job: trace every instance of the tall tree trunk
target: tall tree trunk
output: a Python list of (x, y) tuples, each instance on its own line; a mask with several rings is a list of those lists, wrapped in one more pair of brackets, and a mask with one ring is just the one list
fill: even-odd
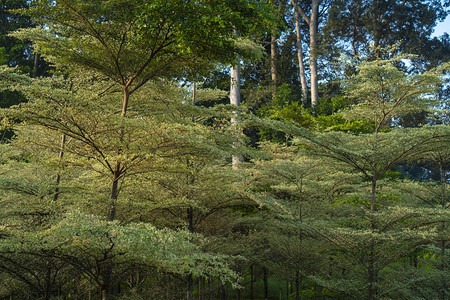
[(355, 24), (353, 27), (352, 36), (352, 40), (351, 44), (352, 44), (353, 57), (356, 58), (357, 58), (358, 54), (358, 51), (356, 43), (356, 37), (358, 32), (358, 28)]
[(310, 56), (311, 90), (311, 107), (315, 107), (319, 103), (318, 96), (318, 84), (317, 61), (317, 55), (318, 57), (317, 48), (317, 41), (318, 19), (318, 10), (320, 3), (324, 0), (312, 0), (311, 12), (310, 16), (307, 16), (303, 9), (296, 3), (295, 9), (303, 18), (309, 27), (310, 35), (310, 41), (309, 45), (310, 51)]
[(291, 3), (294, 7), (296, 26), (296, 43), (298, 60), (299, 68), (299, 76), (301, 84), (302, 90), (302, 104), (305, 106), (307, 103), (308, 86), (307, 84), (305, 72), (303, 52), (302, 49), (302, 36), (301, 32), (300, 19), (301, 17), (298, 11), (296, 0), (291, 0)]
[[(107, 217), (109, 221), (114, 221), (116, 218), (116, 210), (117, 200), (119, 192), (119, 180), (125, 176), (124, 170), (121, 168), (121, 164), (118, 160), (115, 164), (112, 176), (112, 182), (108, 215)], [(123, 103), (122, 110), (121, 114), (122, 118), (125, 118), (129, 102), (130, 93), (127, 84), (123, 88)], [(119, 132), (119, 139), (123, 140), (124, 131), (123, 126)], [(118, 154), (119, 156), (123, 149), (118, 149)]]
[[(278, 80), (277, 59), (277, 28), (273, 28), (271, 32), (270, 53), (270, 69), (272, 84), (272, 100), (275, 99), (276, 95), (276, 88), (278, 84)], [(277, 8), (276, 0), (271, 0), (270, 3), (275, 7), (273, 8)]]
[(376, 189), (377, 181), (376, 174), (374, 174), (374, 177), (372, 179), (371, 192), (370, 209), (371, 212), (374, 212), (376, 207), (375, 208), (376, 196)]
[(250, 269), (250, 299), (253, 300), (254, 300), (254, 266), (255, 265), (251, 264)]
[(370, 254), (368, 265), (368, 282), (369, 280), (368, 289), (368, 300), (375, 300), (377, 296), (377, 275), (378, 275), (375, 269), (375, 265), (374, 258), (375, 253), (373, 252), (374, 248), (372, 243), (370, 247), (370, 251), (369, 256)]
[(272, 91), (272, 99), (275, 99), (276, 95), (276, 90), (278, 83), (278, 79), (277, 72), (278, 74), (277, 65), (277, 36), (275, 28), (271, 33), (271, 53), (270, 57), (271, 69)]
[(318, 96), (318, 85), (317, 62), (317, 40), (318, 18), (318, 9), (320, 1), (316, 0), (312, 0), (312, 7), (309, 28), (310, 26), (310, 59), (311, 81), (311, 107), (315, 107), (319, 103)]
[(263, 268), (263, 276), (264, 292), (264, 298), (265, 300), (269, 299), (269, 295), (268, 278), (268, 272), (266, 268)]
[(290, 298), (289, 295), (290, 281), (288, 280), (286, 280), (286, 299), (289, 299)]
[[(439, 291), (439, 296), (440, 300), (445, 300), (448, 288), (448, 283), (446, 279), (446, 250), (448, 240), (443, 239), (441, 242), (441, 258), (440, 267), (442, 274), (442, 285), (440, 293)], [(447, 207), (446, 187), (447, 183), (446, 159), (439, 154), (439, 167), (440, 173), (441, 195), (441, 202), (442, 208), (446, 209)], [(445, 231), (446, 225), (443, 221), (441, 228), (441, 230)]]
[(119, 192), (119, 181), (123, 175), (122, 172), (120, 162), (115, 163), (115, 169), (113, 174), (111, 191), (110, 198), (110, 203), (108, 215), (108, 220), (113, 222), (116, 218), (116, 210), (117, 200)]
[(130, 93), (128, 87), (129, 86), (124, 86), (123, 91), (123, 101), (122, 114), (121, 112), (122, 117), (125, 117), (127, 110), (129, 102)]
[(380, 46), (381, 34), (381, 26), (380, 13), (379, 9), (378, 0), (373, 0), (372, 7), (372, 12), (373, 32), (373, 47), (374, 45), (373, 59), (378, 59), (380, 55), (379, 46)]
[(192, 101), (192, 105), (195, 106), (196, 104), (196, 81), (193, 82), (193, 86)]
[[(240, 70), (239, 61), (233, 66), (231, 66), (230, 73), (231, 78), (230, 89), (230, 104), (239, 107), (240, 105)], [(232, 168), (237, 169), (239, 164), (242, 162), (242, 158), (237, 155), (232, 155)], [(232, 126), (237, 126), (240, 115), (238, 112), (235, 112), (233, 117), (231, 118), (231, 122)], [(234, 143), (237, 144), (237, 142)]]
[(187, 280), (187, 284), (186, 299), (189, 300), (193, 300), (193, 292), (194, 282), (192, 274), (189, 274)]
[[(189, 300), (193, 300), (193, 299), (194, 280), (192, 274), (189, 274), (187, 278), (187, 288), (186, 299)], [(188, 229), (190, 233), (193, 233), (194, 232), (193, 215), (193, 207), (189, 207), (187, 208), (188, 222)]]
[(39, 53), (35, 52), (34, 53), (34, 58), (33, 71), (33, 75), (32, 73), (33, 78), (36, 78), (38, 73), (39, 57), (40, 56)]

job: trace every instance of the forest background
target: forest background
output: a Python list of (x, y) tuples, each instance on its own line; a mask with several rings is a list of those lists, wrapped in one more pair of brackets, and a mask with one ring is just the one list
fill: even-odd
[(136, 0), (0, 0), (0, 100), (2, 119), (0, 154), (0, 299), (431, 299), (450, 299), (449, 246), (449, 178), (450, 136), (448, 111), (450, 35), (432, 36), (436, 24), (447, 17), (450, 1), (340, 0), (281, 1), (273, 0), (154, 1)]

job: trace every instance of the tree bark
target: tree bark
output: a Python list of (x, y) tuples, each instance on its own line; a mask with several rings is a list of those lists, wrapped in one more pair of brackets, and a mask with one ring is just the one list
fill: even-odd
[(294, 7), (296, 26), (296, 43), (298, 60), (299, 68), (299, 76), (301, 84), (302, 90), (302, 104), (305, 106), (307, 103), (308, 86), (307, 84), (305, 72), (303, 52), (302, 51), (302, 37), (300, 23), (300, 19), (301, 17), (298, 11), (296, 0), (291, 0), (291, 2)]
[(374, 44), (373, 42), (374, 48), (373, 57), (374, 59), (378, 59), (380, 55), (379, 50), (380, 43), (381, 37), (381, 25), (380, 14), (378, 6), (378, 0), (373, 0), (372, 7), (372, 19), (374, 31), (373, 30), (373, 34)]
[(311, 12), (310, 16), (307, 16), (303, 9), (297, 4), (294, 9), (301, 15), (305, 21), (309, 26), (310, 36), (310, 41), (309, 45), (310, 51), (310, 56), (311, 90), (311, 108), (317, 106), (319, 102), (318, 97), (318, 85), (317, 62), (317, 41), (318, 19), (318, 9), (320, 4), (323, 0), (312, 0)]
[[(240, 70), (239, 61), (233, 66), (231, 66), (230, 71), (231, 80), (230, 87), (230, 104), (239, 107), (240, 105)], [(242, 161), (241, 157), (237, 155), (232, 155), (232, 165), (233, 169), (237, 169), (239, 165)], [(231, 126), (237, 126), (240, 115), (238, 112), (235, 112), (233, 117), (231, 119)]]
[(35, 52), (34, 51), (34, 56), (33, 73), (33, 78), (36, 78), (38, 73), (38, 69), (39, 57), (40, 56), (39, 53)]
[[(192, 97), (192, 105), (195, 106), (196, 104), (196, 83), (194, 80), (193, 84)], [(193, 115), (192, 118), (192, 122), (195, 123), (195, 115)]]
[(194, 80), (193, 84), (193, 88), (192, 99), (192, 105), (195, 106), (196, 104), (196, 83)]
[(123, 101), (122, 114), (121, 112), (122, 117), (125, 117), (127, 110), (129, 102), (130, 93), (128, 87), (129, 86), (124, 86), (123, 89)]
[[(187, 278), (187, 292), (186, 299), (189, 300), (193, 300), (193, 299), (194, 280), (192, 274), (189, 274)], [(187, 208), (188, 224), (188, 229), (190, 233), (193, 233), (194, 232), (193, 215), (193, 207), (189, 207)]]
[(277, 67), (277, 39), (276, 30), (272, 30), (271, 35), (271, 56), (270, 54), (271, 60), (270, 59), (271, 65), (271, 78), (273, 87), (272, 88), (272, 99), (275, 99), (276, 95), (276, 89), (278, 84)]
[(187, 280), (187, 288), (186, 299), (189, 300), (193, 300), (193, 290), (194, 282), (192, 274), (189, 274)]
[(372, 256), (369, 258), (368, 273), (369, 280), (368, 291), (368, 299), (370, 300), (374, 300), (376, 299), (377, 289), (376, 285), (377, 283), (377, 273), (375, 269), (373, 255), (374, 255), (373, 250), (373, 245), (371, 245), (371, 250), (369, 255)]
[[(439, 293), (440, 300), (446, 300), (446, 292), (448, 289), (448, 283), (445, 277), (446, 271), (446, 246), (448, 241), (443, 239), (441, 242), (441, 257), (440, 268), (442, 272), (442, 281), (443, 287), (442, 285), (441, 290)], [(447, 177), (446, 163), (445, 159), (440, 155), (439, 158), (440, 182), (442, 190), (441, 193), (441, 204), (444, 209), (447, 207), (446, 192)], [(446, 227), (444, 221), (441, 228), (444, 231)]]
[(375, 173), (374, 176), (372, 179), (371, 194), (370, 207), (370, 211), (373, 212), (375, 211), (376, 193), (377, 178), (375, 177)]
[(269, 295), (268, 278), (268, 272), (266, 268), (263, 268), (263, 275), (264, 291), (264, 298), (265, 300), (269, 299)]
[(310, 59), (311, 81), (311, 108), (317, 106), (319, 102), (318, 97), (318, 85), (317, 62), (317, 39), (318, 17), (318, 8), (321, 1), (313, 0), (312, 5), (310, 21), (309, 28), (310, 26)]
[(251, 264), (250, 269), (250, 299), (253, 300), (254, 300), (254, 266), (255, 265)]
[(111, 191), (110, 198), (110, 203), (109, 210), (107, 218), (110, 221), (114, 221), (116, 218), (116, 210), (117, 200), (119, 192), (119, 181), (122, 176), (123, 176), (120, 164), (118, 161), (115, 166), (115, 169), (113, 174)]

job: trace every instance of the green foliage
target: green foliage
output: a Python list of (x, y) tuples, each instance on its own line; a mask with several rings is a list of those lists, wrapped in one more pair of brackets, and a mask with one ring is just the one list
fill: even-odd
[(420, 74), (409, 76), (406, 72), (399, 69), (395, 64), (410, 57), (402, 55), (398, 55), (390, 59), (364, 62), (356, 66), (357, 74), (351, 77), (348, 82), (348, 96), (356, 103), (349, 109), (344, 110), (343, 115), (349, 119), (367, 119), (372, 121), (377, 132), (382, 128), (391, 126), (392, 118), (397, 118), (406, 114), (418, 112), (431, 108), (434, 102), (433, 95), (437, 90), (441, 83), (440, 70), (447, 68), (445, 65), (439, 68)]
[(328, 42), (326, 49), (335, 53), (350, 52), (354, 57), (360, 53), (372, 55), (371, 43), (383, 47), (387, 47), (396, 43), (401, 43), (399, 51), (421, 55), (425, 60), (429, 60), (432, 52), (428, 52), (425, 45), (429, 43), (435, 24), (444, 19), (447, 14), (448, 3), (432, 1), (418, 1), (414, 0), (407, 3), (392, 1), (377, 2), (371, 1), (335, 1), (329, 11), (329, 16), (323, 29), (325, 41)]
[[(410, 3), (369, 2), (334, 3), (320, 18), (329, 24), (319, 27), (318, 55), (321, 73), (321, 102), (312, 110), (301, 105), (292, 24), (293, 15), (286, 3), (259, 1), (218, 1), (70, 0), (56, 1), (2, 1), (0, 35), (0, 77), (2, 129), (16, 130), (12, 140), (0, 145), (0, 296), (24, 299), (91, 298), (156, 299), (262, 297), (286, 296), (310, 299), (383, 299), (444, 298), (448, 297), (449, 228), (448, 193), (449, 129), (441, 110), (436, 115), (442, 124), (436, 126), (426, 114), (445, 107), (446, 93), (437, 94), (448, 70), (444, 53), (446, 40), (425, 42), (431, 25), (441, 12), (442, 5), (421, 3), (413, 19), (408, 17)], [(412, 19), (426, 27), (421, 38), (406, 43), (412, 47), (419, 40), (436, 50), (432, 62), (401, 54), (395, 49), (364, 48), (371, 39), (376, 47), (397, 39)], [(239, 108), (239, 126), (230, 126), (237, 109), (226, 105), (229, 82), (227, 63), (236, 63), (237, 57), (242, 57), (244, 108)], [(33, 41), (35, 50), (56, 67), (54, 76), (47, 78), (28, 78), (32, 53), (27, 38)], [(333, 64), (341, 49), (354, 49), (354, 61)], [(276, 59), (268, 62), (269, 39), (273, 34), (277, 23)], [(41, 27), (24, 29), (6, 37), (10, 30), (29, 26), (31, 22), (26, 15)], [(268, 67), (273, 61), (278, 68), (276, 88)], [(245, 157), (238, 169), (231, 169), (231, 156)], [(395, 33), (381, 26), (387, 20), (397, 20)], [(338, 16), (355, 21), (343, 28)], [(5, 7), (22, 8), (30, 4), (30, 10), (4, 11)], [(437, 63), (443, 64), (427, 72), (419, 71)], [(275, 21), (274, 7), (285, 20)], [(26, 64), (18, 61), (21, 55), (29, 60)], [(332, 40), (330, 50), (323, 46)]]
[(245, 37), (253, 25), (264, 23), (265, 18), (259, 18), (262, 12), (267, 16), (263, 3), (219, 1), (206, 3), (198, 6), (196, 2), (170, 1), (153, 1), (149, 3), (145, 1), (92, 1), (88, 2), (67, 0), (55, 4), (51, 1), (33, 1), (30, 9), (21, 12), (28, 14), (36, 22), (45, 24), (45, 28), (18, 31), (14, 35), (22, 39), (29, 39), (33, 41), (37, 50), (52, 62), (65, 67), (78, 67), (96, 70), (123, 86), (127, 86), (134, 91), (150, 79), (164, 76), (168, 77), (179, 76), (181, 70), (218, 61), (227, 62), (234, 59), (237, 45), (233, 30), (238, 30)]

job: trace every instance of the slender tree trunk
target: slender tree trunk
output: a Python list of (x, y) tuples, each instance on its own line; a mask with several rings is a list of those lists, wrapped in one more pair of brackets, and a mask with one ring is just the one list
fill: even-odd
[[(375, 257), (374, 244), (372, 240), (369, 247), (368, 260), (368, 267), (367, 265), (368, 271), (368, 300), (375, 300), (376, 294), (377, 274), (375, 270)], [(370, 225), (371, 232), (375, 232), (375, 225), (373, 212), (375, 212), (376, 193), (377, 177), (377, 173), (375, 168), (374, 173), (372, 179), (371, 191), (370, 208), (370, 221), (369, 219)]]
[(441, 206), (444, 208), (446, 208), (447, 204), (446, 192), (447, 176), (447, 171), (445, 166), (446, 162), (441, 156), (440, 158), (439, 164), (440, 172), (440, 181), (442, 191), (441, 192)]
[(377, 273), (375, 270), (375, 263), (373, 257), (374, 253), (373, 252), (373, 245), (371, 245), (371, 250), (369, 255), (372, 256), (369, 258), (368, 273), (369, 280), (368, 291), (368, 300), (374, 300), (376, 299), (377, 291), (377, 286), (376, 288), (377, 280)]
[(311, 107), (315, 107), (319, 103), (318, 94), (318, 84), (317, 61), (317, 55), (318, 57), (317, 48), (317, 40), (318, 18), (318, 9), (320, 1), (316, 0), (312, 0), (312, 7), (309, 28), (310, 26), (310, 59), (311, 81)]
[[(231, 77), (230, 92), (230, 104), (239, 107), (240, 105), (240, 68), (239, 63), (235, 63), (237, 64), (231, 67), (230, 73)], [(232, 124), (236, 124), (237, 122), (237, 118), (233, 118), (232, 120)], [(236, 116), (239, 117), (239, 115)]]
[(34, 58), (33, 71), (33, 75), (32, 73), (33, 78), (36, 78), (38, 73), (39, 57), (41, 56), (36, 52), (34, 52)]
[[(440, 264), (441, 264), (440, 268), (442, 273), (442, 285), (440, 293), (439, 291), (439, 296), (440, 300), (446, 300), (446, 295), (448, 288), (448, 283), (446, 279), (446, 251), (447, 240), (441, 240), (441, 260)], [(446, 162), (441, 155), (439, 158), (440, 178), (440, 182), (442, 190), (441, 193), (441, 205), (444, 210), (447, 206), (446, 190), (447, 180), (447, 172), (445, 166)], [(446, 225), (444, 221), (440, 230), (445, 230)]]
[(352, 44), (353, 56), (355, 59), (358, 55), (358, 50), (356, 44), (356, 37), (358, 30), (357, 26), (355, 25), (353, 26), (352, 39)]
[(192, 274), (189, 274), (187, 280), (187, 284), (186, 299), (189, 300), (193, 300), (193, 290), (194, 282)]
[[(272, 84), (272, 99), (275, 99), (276, 95), (276, 88), (278, 84), (278, 80), (277, 59), (277, 28), (273, 28), (271, 32), (270, 53), (270, 68)], [(270, 3), (277, 9), (277, 5), (275, 0), (271, 0)]]
[(277, 72), (278, 74), (277, 65), (277, 39), (276, 30), (274, 29), (271, 34), (271, 52), (270, 59), (271, 57), (270, 63), (271, 61), (271, 78), (273, 87), (272, 88), (272, 99), (275, 99), (276, 95), (276, 90), (278, 83), (278, 79)]
[(196, 83), (194, 80), (193, 84), (193, 88), (192, 99), (192, 105), (195, 106), (196, 104)]
[(115, 163), (115, 168), (112, 180), (112, 184), (110, 198), (110, 203), (108, 215), (108, 220), (113, 222), (116, 218), (116, 210), (117, 200), (119, 192), (119, 181), (120, 179), (123, 174), (122, 173), (121, 166), (119, 162)]
[(198, 299), (201, 300), (202, 298), (202, 278), (201, 276), (198, 280)]
[(296, 43), (298, 60), (299, 68), (299, 76), (301, 84), (302, 90), (302, 104), (305, 106), (307, 103), (307, 99), (308, 89), (305, 72), (304, 61), (302, 47), (302, 36), (301, 32), (300, 19), (301, 17), (298, 11), (296, 0), (291, 0), (291, 2), (294, 7), (296, 26)]
[[(231, 78), (230, 89), (230, 104), (239, 107), (240, 105), (240, 67), (238, 61), (235, 66), (231, 66), (230, 73)], [(237, 155), (232, 155), (232, 168), (237, 169), (239, 165), (242, 161), (241, 157)], [(237, 126), (240, 115), (237, 111), (231, 119), (232, 126)], [(237, 144), (237, 142), (234, 143)]]
[(286, 299), (287, 299), (291, 298), (289, 296), (289, 289), (290, 281), (286, 280)]
[[(194, 282), (192, 274), (189, 274), (187, 278), (187, 300), (193, 300), (193, 296)], [(188, 219), (188, 229), (190, 233), (193, 233), (194, 231), (193, 216), (193, 209), (192, 207), (188, 207), (187, 211)]]
[(190, 233), (194, 233), (194, 226), (193, 207), (189, 207), (187, 208), (188, 224), (188, 229)]
[(125, 117), (127, 110), (129, 102), (130, 93), (129, 92), (128, 86), (124, 86), (123, 91), (123, 102), (122, 113), (122, 117)]
[(224, 284), (221, 284), (220, 288), (221, 298), (222, 300), (226, 300), (227, 298), (225, 286)]
[(268, 272), (266, 268), (263, 268), (263, 275), (264, 291), (264, 299), (267, 300), (269, 298), (269, 294), (268, 279)]
[(373, 57), (374, 59), (378, 59), (380, 54), (379, 51), (378, 47), (380, 46), (381, 32), (381, 27), (380, 29), (381, 24), (379, 11), (378, 4), (378, 0), (373, 0), (372, 7), (372, 19), (374, 31), (373, 32), (373, 40), (374, 50)]
[[(109, 221), (114, 221), (116, 218), (116, 210), (117, 200), (119, 192), (119, 182), (120, 178), (124, 176), (124, 172), (121, 168), (121, 163), (116, 161), (112, 177), (112, 184), (110, 198), (110, 202), (109, 209), (107, 217)], [(130, 93), (127, 84), (123, 88), (123, 103), (122, 110), (121, 114), (122, 118), (125, 118), (129, 102)], [(124, 132), (123, 126), (119, 132), (119, 137), (122, 141)], [(122, 153), (122, 149), (118, 149), (118, 154)]]
[(46, 262), (46, 271), (44, 285), (45, 283), (44, 292), (44, 298), (45, 300), (49, 300), (51, 295), (51, 263), (48, 259)]
[[(194, 80), (193, 84), (192, 99), (192, 105), (195, 106), (196, 104), (196, 83)], [(192, 122), (195, 123), (195, 115), (193, 115), (192, 118)]]
[(208, 281), (208, 300), (211, 300), (212, 298), (212, 278), (210, 277)]
[[(310, 56), (311, 90), (311, 107), (315, 107), (319, 103), (318, 94), (318, 80), (317, 59), (318, 55), (317, 48), (317, 41), (318, 19), (318, 10), (320, 3), (324, 0), (312, 0), (311, 12), (310, 16), (307, 16), (303, 9), (297, 4), (295, 7), (295, 9), (303, 18), (309, 27), (310, 37), (309, 49), (310, 47)], [(293, 0), (291, 1), (297, 1)]]
[(280, 280), (279, 283), (279, 300), (282, 300), (282, 288)]
[(254, 266), (255, 265), (251, 264), (250, 269), (250, 299), (253, 300), (254, 300)]
[(297, 269), (295, 277), (295, 299), (298, 300), (300, 299), (300, 273)]
[(375, 208), (376, 196), (376, 189), (377, 181), (376, 174), (374, 174), (374, 177), (372, 179), (371, 194), (370, 207), (370, 211), (373, 212), (374, 212), (376, 207)]
[(446, 246), (446, 241), (444, 240), (442, 241), (441, 242), (441, 268), (440, 268), (442, 272), (442, 285), (441, 289), (439, 293), (439, 299), (442, 300), (447, 300), (446, 297), (446, 296), (448, 289), (448, 283), (446, 279), (446, 258), (445, 254)]

